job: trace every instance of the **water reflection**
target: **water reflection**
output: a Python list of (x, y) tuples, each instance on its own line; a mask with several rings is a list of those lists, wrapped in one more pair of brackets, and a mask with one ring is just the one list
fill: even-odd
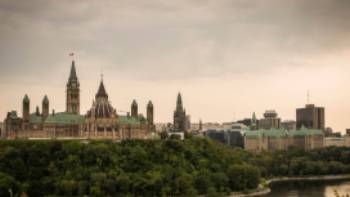
[(350, 194), (350, 180), (342, 181), (295, 181), (281, 182), (275, 183), (271, 185), (272, 192), (268, 195), (264, 195), (264, 197), (335, 197), (334, 191), (337, 190), (340, 195)]

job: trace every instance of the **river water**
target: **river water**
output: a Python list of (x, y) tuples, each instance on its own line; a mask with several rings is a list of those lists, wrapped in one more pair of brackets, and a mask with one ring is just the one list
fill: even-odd
[(270, 187), (272, 191), (268, 194), (262, 197), (335, 197), (335, 190), (342, 196), (346, 197), (346, 193), (350, 195), (350, 180), (342, 181), (336, 180), (338, 181), (295, 181), (279, 182), (273, 183)]

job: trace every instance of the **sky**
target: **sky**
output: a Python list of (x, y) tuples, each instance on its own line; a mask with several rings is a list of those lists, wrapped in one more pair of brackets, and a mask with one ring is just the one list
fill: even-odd
[(193, 122), (226, 122), (250, 117), (254, 111), (260, 119), (266, 109), (274, 109), (283, 120), (295, 119), (295, 109), (304, 106), (307, 101), (307, 91), (310, 90), (310, 102), (326, 108), (326, 126), (332, 127), (334, 131), (343, 131), (350, 126), (350, 21), (350, 0), (251, 0), (178, 0), (174, 1), (162, 0), (30, 0), (0, 0), (0, 120), (4, 119), (8, 111), (17, 110), (21, 115), (21, 103), (25, 94), (29, 95), (33, 112), (36, 105), (40, 105), (45, 94), (50, 99), (50, 108), (59, 111), (65, 111), (65, 89), (72, 59), (68, 54), (74, 51), (78, 77), (81, 85), (81, 110), (84, 114), (91, 106), (103, 73), (105, 86), (112, 104), (119, 112), (130, 111), (131, 100), (136, 99), (141, 113), (145, 114), (148, 99), (154, 102), (155, 122), (171, 122), (178, 92), (182, 93), (184, 105)]

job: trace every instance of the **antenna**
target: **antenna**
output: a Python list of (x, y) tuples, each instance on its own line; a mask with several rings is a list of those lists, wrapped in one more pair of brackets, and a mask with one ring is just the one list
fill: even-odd
[(103, 81), (103, 67), (101, 67), (101, 81)]

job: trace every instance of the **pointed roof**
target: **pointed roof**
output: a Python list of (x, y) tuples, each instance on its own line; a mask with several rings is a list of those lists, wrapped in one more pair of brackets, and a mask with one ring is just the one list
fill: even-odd
[(184, 112), (185, 110), (184, 111), (182, 100), (181, 93), (179, 92), (177, 97), (176, 110), (178, 112)]
[(179, 91), (177, 98), (177, 105), (182, 105), (182, 99), (181, 94)]
[(132, 103), (132, 106), (137, 106), (137, 103), (135, 99), (134, 99)]
[(96, 95), (96, 99), (98, 98), (105, 97), (103, 98), (108, 98), (108, 94), (106, 92), (104, 85), (103, 80), (101, 80), (100, 85), (98, 91)]
[(255, 123), (256, 123), (256, 115), (254, 111), (252, 117), (252, 122)]
[(39, 116), (40, 114), (39, 106), (36, 106), (36, 115)]
[(28, 103), (30, 102), (29, 98), (27, 94), (26, 93), (23, 99), (23, 102)]
[(48, 103), (49, 101), (48, 97), (46, 96), (48, 95), (45, 95), (43, 101), (43, 103)]
[(70, 74), (69, 79), (70, 80), (78, 80), (76, 73), (75, 62), (73, 59), (71, 66)]

